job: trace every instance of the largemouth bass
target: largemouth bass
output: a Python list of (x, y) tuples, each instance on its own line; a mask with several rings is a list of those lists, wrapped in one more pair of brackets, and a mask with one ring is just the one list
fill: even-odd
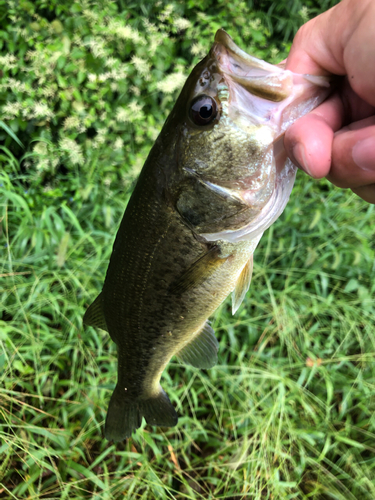
[(233, 313), (238, 309), (250, 285), (253, 253), (262, 234), (279, 216), (287, 203), (294, 181), (296, 168), (286, 157), (282, 144), (283, 133), (292, 122), (318, 105), (329, 93), (329, 84), (325, 78), (296, 74), (252, 57), (237, 47), (225, 31), (219, 30), (209, 54), (192, 70), (172, 111), (148, 156), (126, 210), (116, 237), (102, 291), (86, 312), (83, 323), (105, 329), (118, 348), (118, 381), (110, 401), (104, 432), (108, 439), (117, 441), (128, 438), (140, 425), (144, 416), (148, 424), (170, 427), (178, 422), (176, 411), (160, 385), (161, 374), (172, 357), (199, 368), (210, 368), (217, 363), (218, 342), (207, 319), (232, 291)]

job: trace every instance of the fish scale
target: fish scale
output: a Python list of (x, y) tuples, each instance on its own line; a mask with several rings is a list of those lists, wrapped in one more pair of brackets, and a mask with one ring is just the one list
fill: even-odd
[(280, 143), (285, 126), (320, 103), (330, 91), (325, 78), (297, 75), (244, 53), (223, 30), (219, 30), (209, 54), (192, 71), (145, 163), (118, 230), (102, 291), (85, 313), (84, 324), (105, 329), (118, 347), (118, 381), (109, 403), (104, 433), (108, 439), (118, 441), (128, 438), (141, 424), (143, 416), (148, 424), (169, 427), (177, 424), (177, 413), (160, 384), (160, 378), (170, 359), (175, 355), (181, 362), (205, 369), (216, 365), (219, 344), (207, 319), (232, 291), (232, 313), (238, 309), (250, 285), (253, 254), (263, 233), (276, 219), (284, 208), (292, 188), (296, 169), (287, 159)]

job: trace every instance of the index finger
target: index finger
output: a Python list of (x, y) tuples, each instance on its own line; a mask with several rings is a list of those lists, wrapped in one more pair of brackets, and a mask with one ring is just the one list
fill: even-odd
[(336, 6), (303, 25), (297, 33), (292, 45), (287, 61), (286, 68), (296, 73), (320, 75), (324, 74), (347, 75), (351, 86), (358, 95), (369, 103), (375, 106), (375, 67), (374, 63), (375, 41), (373, 26), (375, 21), (375, 2), (371, 0), (344, 0)]
[(342, 124), (344, 116), (342, 102), (338, 95), (335, 94), (313, 111), (301, 118), (287, 129), (284, 139), (284, 145), (288, 155), (295, 164), (299, 166), (310, 175), (315, 178), (320, 178), (324, 177), (329, 173), (331, 166), (331, 155), (334, 132), (340, 128)]
[(341, 129), (345, 125), (362, 120), (374, 115), (375, 109), (354, 93), (345, 79), (342, 85), (324, 102), (313, 111), (298, 120), (288, 128), (285, 134), (284, 143), (288, 156), (299, 166), (314, 178), (324, 177), (329, 173), (331, 166), (332, 145), (335, 132)]

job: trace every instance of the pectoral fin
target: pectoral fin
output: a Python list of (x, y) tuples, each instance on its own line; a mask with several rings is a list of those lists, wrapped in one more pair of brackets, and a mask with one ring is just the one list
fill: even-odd
[(217, 362), (217, 353), (219, 345), (218, 341), (214, 335), (214, 331), (208, 323), (205, 324), (199, 334), (188, 344), (180, 351), (176, 355), (179, 360), (185, 364), (189, 364), (197, 368), (207, 369), (213, 367)]
[(214, 246), (205, 254), (192, 264), (190, 268), (179, 277), (176, 281), (172, 283), (169, 289), (170, 293), (181, 294), (200, 285), (210, 277), (218, 269), (225, 263), (229, 256), (222, 258), (220, 255), (220, 247)]
[(235, 314), (242, 302), (250, 286), (252, 273), (253, 269), (253, 254), (249, 259), (242, 271), (237, 281), (236, 286), (232, 293), (232, 314)]
[(93, 303), (89, 307), (86, 312), (83, 318), (83, 323), (89, 326), (92, 326), (100, 328), (108, 332), (108, 329), (104, 315), (102, 301), (102, 294), (100, 293)]

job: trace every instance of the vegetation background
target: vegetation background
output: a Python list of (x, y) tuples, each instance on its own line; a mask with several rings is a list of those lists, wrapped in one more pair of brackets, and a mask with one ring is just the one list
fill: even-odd
[(115, 445), (103, 439), (103, 426), (108, 400), (116, 379), (116, 349), (105, 332), (82, 327), (82, 314), (101, 288), (117, 228), (139, 170), (192, 67), (207, 53), (217, 28), (224, 27), (242, 48), (273, 63), (286, 57), (293, 35), (303, 22), (334, 5), (335, 0), (186, 0), (159, 1), (43, 0), (0, 0), (0, 295), (0, 497), (10, 499), (84, 498), (103, 499), (132, 498), (147, 499), (375, 499), (375, 459), (374, 208), (350, 193), (300, 173), (284, 215), (266, 232), (256, 252), (252, 287), (238, 313), (232, 318), (228, 301), (221, 306), (213, 320), (220, 343), (219, 365), (205, 372), (171, 362), (163, 377), (163, 385), (180, 413), (179, 425), (171, 430), (144, 426), (129, 441)]

